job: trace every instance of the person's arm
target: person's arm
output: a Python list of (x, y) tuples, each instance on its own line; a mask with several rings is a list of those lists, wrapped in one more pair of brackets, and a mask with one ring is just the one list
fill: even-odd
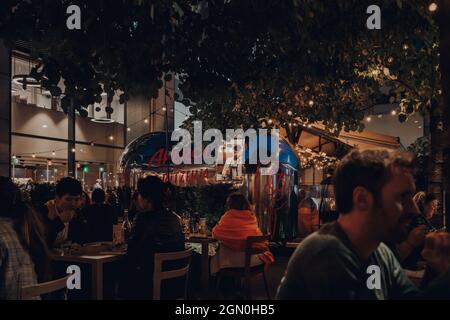
[(405, 241), (397, 245), (397, 250), (399, 257), (401, 263), (418, 247), (424, 244), (425, 238), (428, 231), (426, 227), (422, 225), (415, 228), (411, 231)]
[(423, 299), (450, 299), (450, 234), (443, 232), (434, 232), (427, 235), (425, 242), (425, 247), (422, 254), (427, 263), (427, 265), (421, 287), (424, 288), (422, 295)]
[(64, 230), (64, 224), (59, 217), (57, 217), (51, 220), (48, 216), (49, 214), (49, 210), (46, 205), (44, 205), (36, 208), (35, 209), (41, 217), (43, 222), (45, 226), (45, 237), (47, 245), (50, 249), (52, 249), (56, 240), (58, 234), (63, 228)]

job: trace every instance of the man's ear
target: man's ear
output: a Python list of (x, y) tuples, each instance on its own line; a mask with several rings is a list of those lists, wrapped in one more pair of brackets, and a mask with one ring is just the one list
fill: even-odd
[(368, 211), (373, 207), (373, 203), (374, 201), (372, 193), (367, 190), (366, 188), (359, 186), (353, 190), (353, 208), (357, 209), (359, 211)]

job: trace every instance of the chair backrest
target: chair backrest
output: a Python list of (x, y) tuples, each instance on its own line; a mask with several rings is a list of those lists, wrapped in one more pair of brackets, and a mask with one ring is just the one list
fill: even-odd
[(245, 258), (245, 273), (248, 274), (250, 273), (251, 261), (251, 256), (257, 254), (263, 253), (268, 249), (266, 248), (262, 249), (261, 247), (255, 247), (255, 244), (260, 243), (262, 243), (269, 240), (270, 239), (270, 235), (263, 235), (261, 236), (251, 236), (247, 237), (246, 241)]
[(67, 289), (67, 281), (70, 275), (64, 277), (59, 279), (37, 284), (36, 285), (26, 286), (21, 288), (21, 300), (27, 300), (35, 297), (65, 289)]
[[(154, 258), (153, 290), (153, 300), (160, 300), (161, 288), (161, 284), (162, 280), (177, 278), (181, 277), (186, 276), (185, 280), (184, 297), (185, 299), (187, 296), (187, 292), (188, 274), (190, 265), (192, 250), (188, 249), (183, 251), (170, 252), (166, 253), (155, 253)], [(164, 262), (169, 261), (182, 260), (187, 258), (187, 265), (183, 268), (167, 271), (162, 271), (162, 267)]]

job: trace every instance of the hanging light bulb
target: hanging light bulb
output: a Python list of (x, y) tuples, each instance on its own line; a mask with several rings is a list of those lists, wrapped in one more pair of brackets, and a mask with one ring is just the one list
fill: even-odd
[(162, 110), (165, 111), (168, 109), (165, 107), (163, 107)]
[(54, 150), (52, 153), (52, 156), (55, 156), (56, 154)]
[(438, 7), (436, 3), (432, 2), (428, 7), (428, 9), (430, 12), (434, 12), (436, 11)]
[(273, 122), (272, 118), (271, 120), (270, 118), (268, 121), (268, 124), (272, 124)]
[(73, 147), (71, 151), (74, 153), (76, 152), (76, 149), (74, 148)]
[(372, 120), (370, 116), (368, 116), (367, 118), (366, 116), (366, 121), (369, 122)]
[(397, 114), (396, 111), (397, 110), (393, 110), (390, 112), (392, 113), (390, 114), (395, 116)]
[(146, 119), (148, 118), (144, 119), (144, 123), (147, 124), (148, 124), (148, 119)]
[(290, 116), (292, 116), (292, 111), (290, 110), (286, 113)]
[(110, 137), (109, 135), (109, 140), (113, 141), (114, 139), (115, 138), (111, 135)]
[(32, 155), (32, 158), (36, 158), (36, 154), (34, 152)]
[(314, 105), (314, 101), (313, 100), (309, 100), (308, 103), (308, 105), (312, 107)]

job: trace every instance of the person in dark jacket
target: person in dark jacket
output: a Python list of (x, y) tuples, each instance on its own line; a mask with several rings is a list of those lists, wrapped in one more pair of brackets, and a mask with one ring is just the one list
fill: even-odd
[[(179, 217), (168, 210), (163, 206), (165, 194), (163, 182), (157, 177), (149, 176), (138, 181), (137, 189), (140, 211), (136, 217), (135, 222), (128, 244), (127, 253), (125, 259), (125, 276), (122, 283), (121, 289), (124, 298), (133, 299), (151, 299), (153, 287), (154, 253), (163, 252), (181, 251), (185, 249), (184, 237), (181, 224)], [(161, 294), (164, 299), (164, 292), (176, 293), (178, 288), (182, 288), (183, 281), (176, 281), (180, 279), (175, 279), (175, 281), (168, 281), (162, 283), (162, 287)], [(163, 290), (169, 285), (172, 290)], [(172, 265), (167, 268), (180, 267), (177, 265)], [(167, 295), (166, 298), (174, 298)]]
[(86, 219), (87, 223), (87, 242), (112, 241), (113, 235), (113, 226), (115, 222), (115, 217), (113, 209), (109, 204), (105, 204), (106, 193), (101, 189), (95, 189), (92, 194), (92, 204), (86, 207), (82, 211), (82, 216)]

